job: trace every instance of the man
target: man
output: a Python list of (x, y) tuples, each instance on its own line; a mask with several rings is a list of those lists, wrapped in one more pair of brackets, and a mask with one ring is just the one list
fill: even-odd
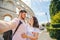
[(16, 28), (19, 23), (20, 20), (22, 23), (19, 27), (12, 39), (13, 40), (25, 40), (27, 39), (23, 39), (21, 36), (22, 34), (26, 32), (26, 25), (24, 21), (26, 16), (26, 12), (27, 13), (25, 10), (21, 10), (19, 13), (18, 18), (14, 18), (13, 20), (9, 22), (5, 22), (0, 20), (0, 33), (3, 33), (9, 30), (13, 30), (13, 34)]

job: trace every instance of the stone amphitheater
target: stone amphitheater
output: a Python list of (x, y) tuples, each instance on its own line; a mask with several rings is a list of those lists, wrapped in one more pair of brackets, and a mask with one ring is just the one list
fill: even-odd
[[(34, 16), (34, 12), (32, 11), (30, 7), (28, 7), (25, 3), (20, 0), (0, 0), (0, 20), (9, 21), (10, 21), (14, 18), (18, 16), (18, 12), (23, 9), (27, 11), (27, 15), (26, 20), (28, 20), (28, 17)], [(2, 36), (4, 35), (2, 34), (0, 34), (0, 40), (3, 40)], [(5, 19), (8, 18), (8, 20)]]

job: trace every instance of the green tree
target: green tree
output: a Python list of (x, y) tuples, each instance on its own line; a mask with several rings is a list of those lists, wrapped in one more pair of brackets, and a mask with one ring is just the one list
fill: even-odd
[(52, 0), (50, 6), (50, 15), (53, 16), (60, 11), (60, 0)]
[(60, 12), (59, 12), (57, 13), (55, 14), (57, 15), (52, 16), (52, 23), (60, 23)]
[(56, 29), (59, 28), (60, 28), (60, 0), (52, 0), (50, 5), (50, 9), (48, 10), (50, 10), (51, 22), (51, 26), (49, 26), (53, 29), (49, 29), (48, 27), (50, 35), (52, 38), (57, 38), (55, 39), (60, 40), (60, 29)]

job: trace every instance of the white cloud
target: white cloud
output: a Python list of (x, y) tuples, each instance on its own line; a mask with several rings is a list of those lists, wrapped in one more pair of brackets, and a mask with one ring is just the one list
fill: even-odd
[(49, 21), (46, 19), (44, 20), (39, 20), (41, 17), (43, 19), (43, 17), (46, 17), (45, 12), (39, 12), (41, 13), (37, 13), (35, 14), (38, 19), (39, 23), (39, 24), (48, 23), (46, 22), (51, 22), (50, 18)]
[(49, 22), (47, 21), (41, 21), (43, 22), (39, 22), (39, 24), (45, 24)]
[(28, 5), (30, 8), (31, 6), (31, 0), (21, 0)]
[(40, 13), (35, 13), (36, 16), (44, 16), (45, 14), (45, 12), (38, 12)]
[(38, 0), (41, 2), (47, 2), (52, 0)]
[(38, 0), (41, 2), (42, 2), (42, 0)]
[(40, 16), (41, 16), (45, 15), (45, 12), (40, 12)]
[(41, 24), (45, 24), (49, 22), (51, 22), (50, 18), (49, 21), (39, 21), (40, 26)]

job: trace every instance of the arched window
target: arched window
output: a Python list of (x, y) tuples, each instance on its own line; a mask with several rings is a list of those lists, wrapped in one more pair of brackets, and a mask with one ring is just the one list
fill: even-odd
[(4, 19), (4, 21), (8, 21), (6, 22), (11, 21), (11, 17), (9, 16), (5, 16)]

